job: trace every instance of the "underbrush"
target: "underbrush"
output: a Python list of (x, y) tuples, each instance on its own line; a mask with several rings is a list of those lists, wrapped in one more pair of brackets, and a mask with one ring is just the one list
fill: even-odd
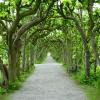
[(9, 82), (9, 87), (8, 88), (4, 88), (0, 87), (0, 94), (12, 93), (13, 92), (16, 90), (20, 89), (22, 87), (22, 83), (27, 79), (27, 76), (28, 78), (30, 74), (33, 73), (33, 72), (35, 68), (36, 67), (31, 68), (27, 71), (22, 72), (18, 78), (15, 80), (17, 81)]

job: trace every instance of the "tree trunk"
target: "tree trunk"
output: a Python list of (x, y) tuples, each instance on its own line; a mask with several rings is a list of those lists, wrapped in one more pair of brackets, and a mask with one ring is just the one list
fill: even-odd
[(26, 55), (25, 66), (25, 70), (28, 71), (30, 66), (29, 65), (29, 54)]
[[(95, 59), (98, 65), (99, 64), (100, 66), (100, 61), (99, 54), (97, 48), (96, 40), (95, 35), (93, 35), (91, 40), (92, 44), (93, 51), (94, 53)], [(93, 34), (94, 34), (94, 33), (93, 32)], [(97, 65), (96, 64), (96, 66), (97, 66)]]
[(98, 61), (94, 60), (94, 79), (96, 79), (96, 74), (97, 62)]
[(8, 54), (9, 60), (9, 75), (10, 81), (15, 81), (16, 79), (16, 52), (14, 48), (14, 47), (9, 46), (9, 50)]
[(88, 48), (89, 41), (87, 41), (87, 38), (84, 31), (80, 25), (79, 24), (77, 20), (74, 20), (76, 25), (76, 27), (81, 35), (82, 40), (83, 42), (85, 55), (85, 66), (86, 78), (88, 79), (90, 75), (90, 55), (89, 46)]
[(72, 58), (72, 44), (71, 40), (67, 40), (67, 46), (68, 44), (67, 50), (68, 52), (67, 53), (68, 57), (69, 67), (72, 67), (73, 63)]
[(67, 64), (67, 53), (66, 44), (63, 43), (63, 61), (66, 66)]
[(90, 75), (90, 62), (89, 64), (90, 57), (90, 53), (87, 49), (87, 51), (85, 51), (85, 63), (86, 75), (86, 79), (88, 79)]
[(30, 48), (30, 65), (34, 65), (34, 49), (32, 45)]
[(7, 65), (4, 65), (2, 60), (1, 59), (0, 57), (0, 69), (2, 73), (3, 77), (3, 81), (1, 85), (0, 83), (0, 87), (1, 86), (5, 88), (7, 88), (9, 84), (9, 77), (7, 67)]
[(95, 59), (94, 60), (94, 78), (96, 78), (96, 72), (97, 64), (99, 64), (100, 66), (100, 61), (99, 54), (97, 48), (96, 40), (95, 33), (92, 33), (93, 35), (91, 40), (92, 44), (92, 46), (94, 54)]
[(19, 76), (21, 71), (20, 68), (20, 49), (17, 53), (16, 60), (17, 58), (16, 62), (17, 72), (16, 73), (18, 78)]
[(25, 38), (23, 41), (22, 52), (22, 70), (25, 71), (25, 40), (26, 42)]
[(8, 56), (9, 70), (9, 77), (10, 81), (15, 81), (16, 79), (16, 51), (13, 45), (12, 35), (13, 34), (9, 33), (8, 38)]

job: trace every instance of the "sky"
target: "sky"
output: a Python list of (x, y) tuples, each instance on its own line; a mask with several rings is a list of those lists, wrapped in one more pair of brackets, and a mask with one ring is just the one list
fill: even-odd
[(94, 7), (96, 7), (100, 8), (100, 4), (96, 4), (98, 3), (94, 4)]
[(1, 3), (3, 1), (1, 0), (0, 0)]

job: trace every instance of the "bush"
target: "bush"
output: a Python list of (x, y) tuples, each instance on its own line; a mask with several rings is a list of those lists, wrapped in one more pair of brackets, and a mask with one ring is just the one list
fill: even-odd
[(0, 87), (0, 94), (5, 94), (7, 91), (7, 89)]

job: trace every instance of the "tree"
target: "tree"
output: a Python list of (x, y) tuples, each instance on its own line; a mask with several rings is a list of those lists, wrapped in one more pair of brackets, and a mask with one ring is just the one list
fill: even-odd
[[(82, 1), (84, 2), (79, 1), (80, 5), (80, 11), (79, 13), (75, 12), (75, 10), (77, 11), (79, 10), (75, 9), (75, 7), (76, 1), (70, 1), (72, 2), (67, 1), (65, 2), (64, 0), (65, 4), (63, 2), (61, 3), (59, 0), (58, 5), (58, 10), (60, 14), (60, 16), (61, 14), (63, 18), (67, 20), (73, 20), (75, 23), (76, 27), (80, 34), (83, 41), (84, 48), (85, 52), (85, 61), (86, 75), (87, 79), (89, 78), (90, 74), (90, 48), (89, 46), (91, 38), (92, 38), (92, 40), (93, 40), (92, 36), (93, 37), (92, 31), (94, 26), (93, 15), (93, 5), (95, 1), (94, 0), (91, 0), (87, 1)], [(84, 22), (83, 21), (82, 8), (88, 11), (88, 15), (89, 17), (87, 23), (87, 24), (91, 25), (89, 27), (88, 26), (86, 31), (85, 31), (83, 26), (82, 26)], [(96, 58), (100, 58), (96, 56), (99, 54), (96, 52), (98, 51), (94, 52)], [(59, 1), (60, 2), (60, 6), (59, 3)], [(89, 34), (86, 34), (87, 33)], [(95, 49), (96, 51), (96, 48)]]

